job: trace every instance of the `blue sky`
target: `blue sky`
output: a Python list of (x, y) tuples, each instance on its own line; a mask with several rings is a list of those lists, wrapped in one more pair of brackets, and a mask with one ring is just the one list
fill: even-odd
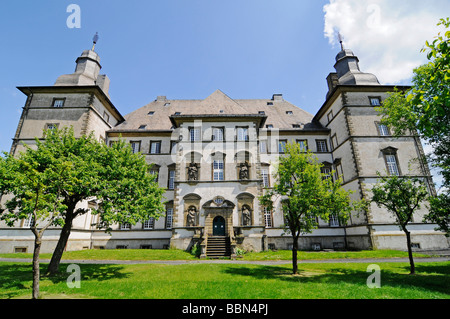
[[(38, 86), (53, 85), (58, 76), (74, 72), (76, 59), (83, 50), (91, 48), (93, 35), (98, 31), (100, 39), (95, 49), (101, 58), (102, 74), (107, 74), (111, 81), (110, 90), (111, 100), (123, 115), (128, 113), (152, 101), (159, 95), (165, 95), (170, 99), (204, 99), (218, 88), (235, 99), (270, 98), (275, 93), (282, 93), (286, 100), (314, 114), (324, 102), (327, 90), (326, 77), (333, 69), (334, 59), (340, 48), (336, 41), (337, 29), (343, 34), (346, 46), (352, 49), (359, 58), (362, 71), (371, 72), (377, 75), (383, 84), (409, 84), (412, 69), (426, 62), (424, 54), (419, 52), (426, 40), (430, 40), (437, 32), (435, 26), (443, 12), (450, 12), (450, 0), (421, 1), (417, 0), (238, 0), (167, 0), (161, 1), (65, 0), (3, 0), (0, 5), (1, 72), (0, 83), (0, 107), (3, 121), (0, 130), (0, 150), (9, 151), (25, 99), (16, 86)], [(66, 10), (71, 3), (81, 8), (81, 28), (69, 28), (66, 22), (71, 13)]]

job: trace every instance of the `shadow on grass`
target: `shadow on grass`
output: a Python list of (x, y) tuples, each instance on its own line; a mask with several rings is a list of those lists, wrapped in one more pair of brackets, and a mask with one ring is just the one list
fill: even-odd
[[(33, 277), (31, 264), (22, 264), (16, 263), (12, 264), (8, 263), (0, 263), (0, 299), (5, 298), (13, 298), (27, 293), (31, 291)], [(80, 264), (81, 281), (106, 281), (112, 279), (120, 279), (127, 278), (132, 274), (123, 272), (124, 267), (120, 265), (96, 264)], [(47, 264), (40, 264), (41, 277), (41, 281), (45, 280), (49, 280), (54, 284), (65, 283), (72, 272), (65, 272), (69, 264), (61, 264), (59, 273), (54, 276), (46, 276)]]
[[(313, 269), (302, 269), (300, 264), (297, 276), (292, 274), (292, 268), (275, 266), (264, 266), (261, 265), (253, 267), (229, 267), (224, 270), (225, 273), (235, 275), (252, 277), (256, 279), (275, 279), (288, 282), (303, 283), (339, 284), (346, 283), (361, 286), (365, 286), (368, 278), (373, 272), (367, 272), (365, 266), (361, 269), (347, 268), (338, 265), (332, 267)], [(381, 266), (381, 287), (406, 288), (413, 288), (450, 295), (450, 264), (442, 265), (422, 264), (416, 265), (416, 275), (409, 275), (409, 264), (407, 265), (394, 268), (385, 267)]]

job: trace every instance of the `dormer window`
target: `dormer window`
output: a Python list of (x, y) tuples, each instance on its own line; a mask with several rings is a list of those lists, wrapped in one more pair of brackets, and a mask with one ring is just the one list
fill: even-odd
[(150, 111), (148, 114), (149, 116), (153, 116), (155, 112), (154, 111)]
[(142, 130), (146, 128), (148, 126), (146, 125), (140, 125), (139, 128), (139, 130)]
[(293, 112), (291, 111), (286, 111), (286, 114), (289, 115), (293, 115)]

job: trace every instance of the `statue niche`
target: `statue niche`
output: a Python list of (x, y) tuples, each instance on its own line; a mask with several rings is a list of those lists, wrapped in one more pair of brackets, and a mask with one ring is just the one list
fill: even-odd
[(251, 210), (249, 206), (247, 205), (243, 205), (242, 208), (242, 220), (243, 226), (251, 226)]
[(241, 163), (239, 167), (239, 179), (242, 180), (248, 180), (249, 178), (249, 166), (248, 162), (243, 162), (245, 163)]
[(193, 205), (188, 208), (187, 219), (187, 223), (186, 223), (188, 227), (192, 227), (196, 226), (197, 214), (197, 208)]
[(190, 163), (188, 169), (188, 181), (198, 181), (199, 173), (199, 164), (195, 163)]

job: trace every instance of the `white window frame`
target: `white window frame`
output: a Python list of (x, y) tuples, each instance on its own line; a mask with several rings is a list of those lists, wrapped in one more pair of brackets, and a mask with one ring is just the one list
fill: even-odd
[(150, 141), (150, 154), (160, 154), (161, 152), (161, 141)]
[(154, 229), (155, 225), (155, 218), (153, 217), (149, 218), (148, 220), (144, 221), (143, 225), (143, 229)]
[(266, 207), (264, 207), (263, 209), (264, 215), (264, 220), (266, 229), (267, 228), (272, 228), (273, 226), (273, 224), (272, 211), (270, 210)]
[(224, 179), (224, 160), (222, 159), (215, 159), (213, 162), (213, 180), (216, 181), (223, 181)]
[(395, 154), (385, 154), (385, 159), (389, 174), (394, 176), (398, 176), (400, 175), (400, 171), (398, 165), (397, 159)]
[(173, 190), (175, 187), (175, 170), (173, 169), (169, 169), (168, 175), (169, 173), (168, 182), (168, 188), (169, 190)]
[(340, 227), (339, 219), (338, 218), (336, 214), (331, 214), (329, 217), (329, 223), (330, 227)]
[(53, 101), (53, 107), (63, 107), (65, 103), (65, 99), (61, 98), (62, 99), (56, 98)]
[(212, 130), (212, 140), (215, 141), (224, 141), (224, 128), (220, 127), (213, 127)]
[(284, 154), (286, 150), (286, 148), (287, 140), (279, 140), (278, 143), (278, 151), (280, 154)]
[(324, 153), (328, 152), (328, 148), (326, 140), (316, 140), (316, 145), (318, 154), (319, 153)]
[(194, 142), (201, 141), (201, 129), (197, 127), (194, 127), (189, 129), (189, 138), (191, 142)]
[(237, 127), (237, 141), (249, 141), (249, 131), (248, 127)]
[(131, 224), (126, 222), (127, 223), (121, 223), (120, 226), (120, 230), (131, 230)]
[(34, 216), (32, 215), (31, 215), (26, 219), (24, 219), (23, 226), (23, 228), (30, 228), (35, 224), (34, 220)]
[(386, 125), (379, 123), (377, 123), (379, 134), (381, 136), (389, 136), (391, 135), (389, 129)]
[(173, 225), (173, 207), (171, 207), (166, 209), (166, 229), (172, 229)]
[(141, 142), (139, 141), (131, 141), (130, 144), (132, 151), (134, 154), (140, 152), (140, 150)]
[(269, 168), (267, 167), (263, 168), (261, 168), (261, 175), (263, 183), (263, 187), (270, 187), (269, 170)]

